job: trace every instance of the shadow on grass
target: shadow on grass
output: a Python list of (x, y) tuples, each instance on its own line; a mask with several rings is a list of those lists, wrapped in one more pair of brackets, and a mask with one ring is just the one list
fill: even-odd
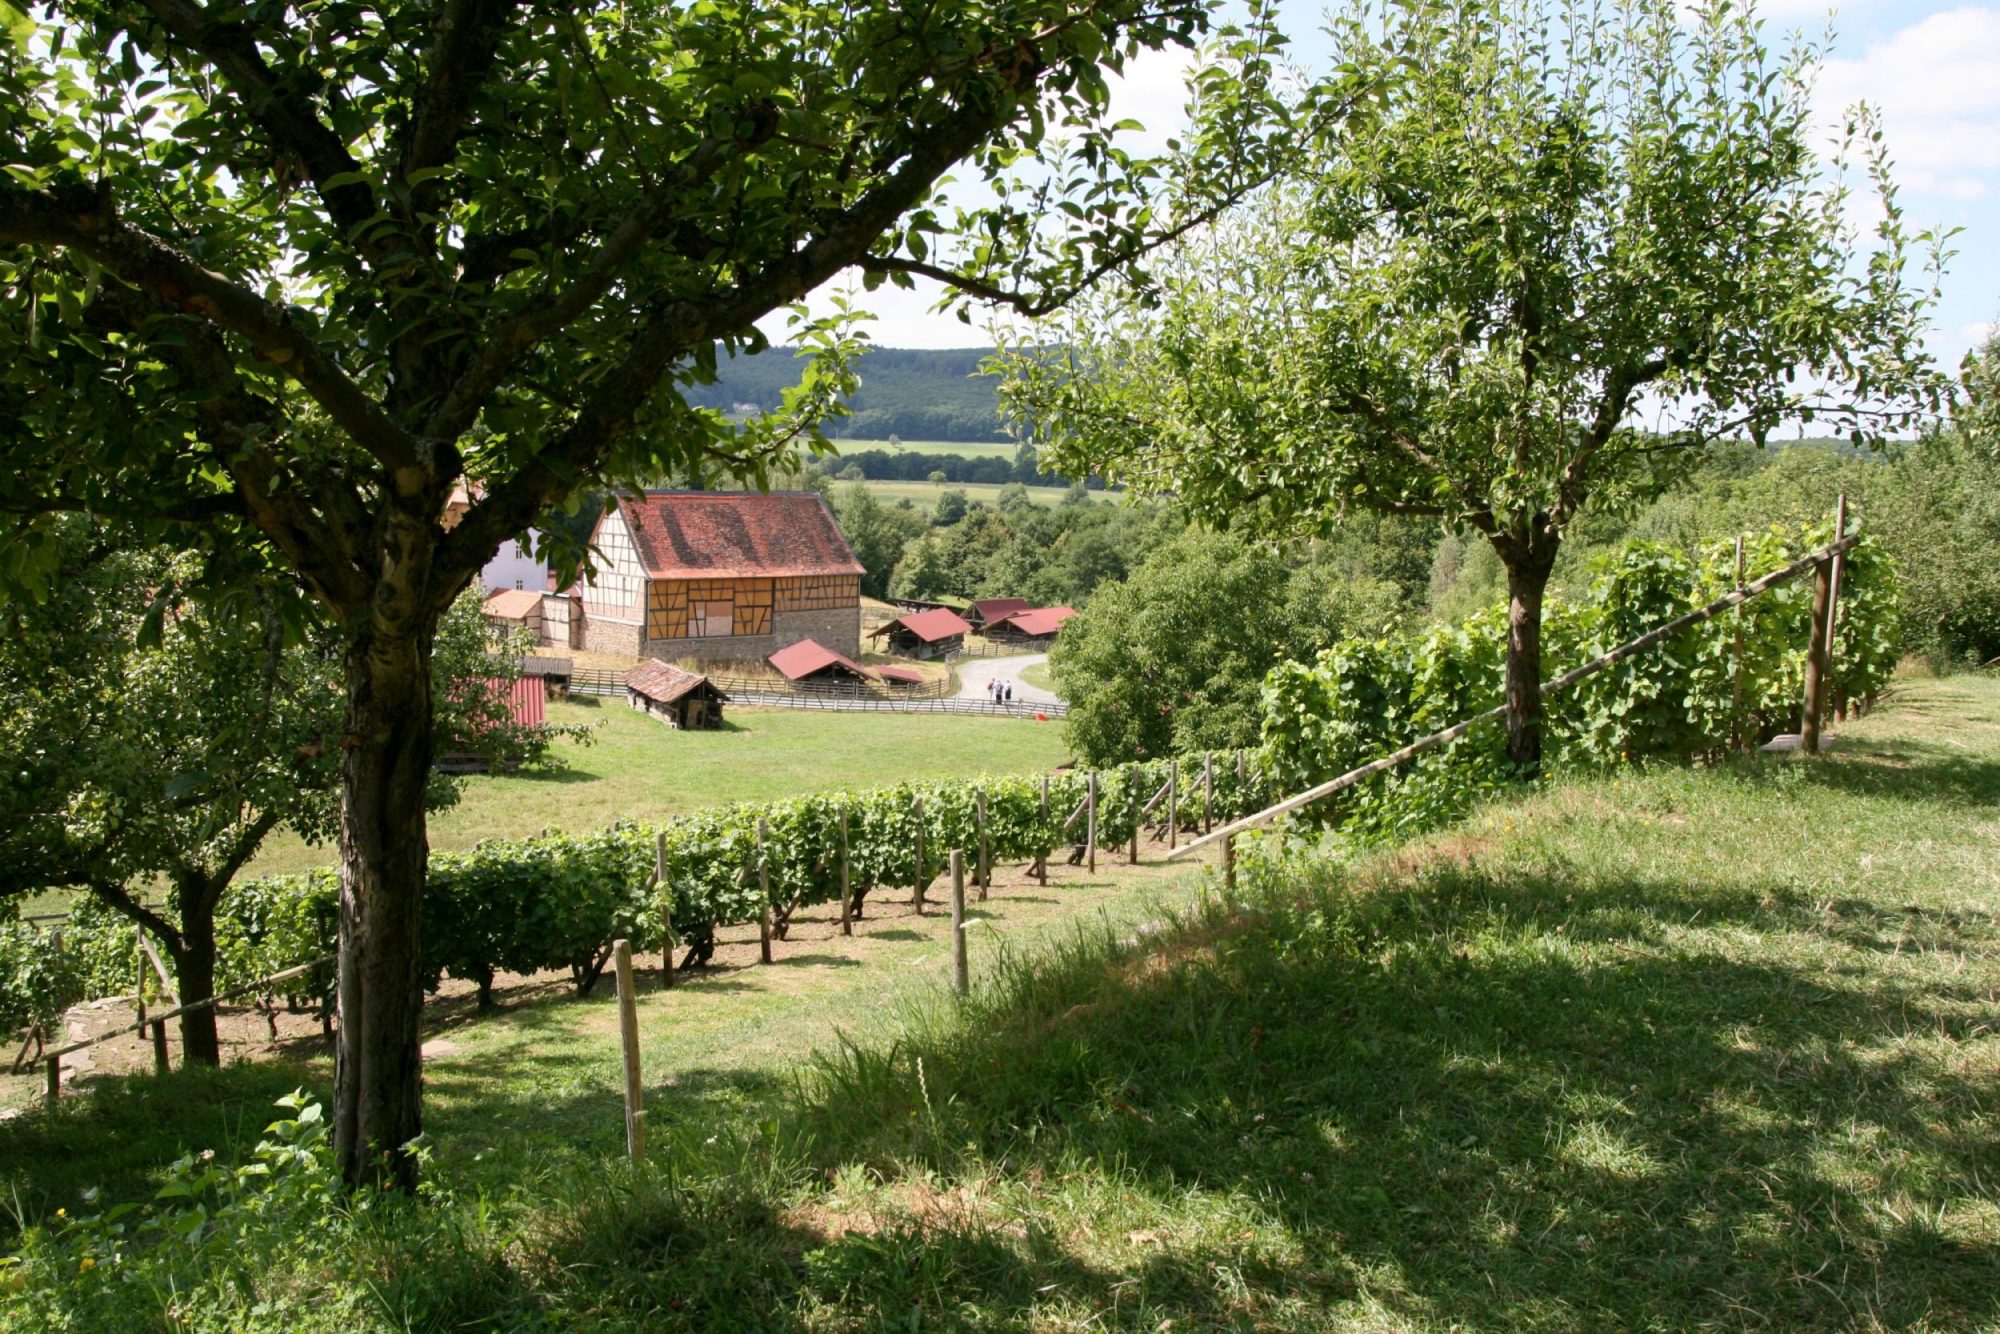
[[(1215, 1328), (1344, 1296), (1383, 1307), (1396, 1319), (1505, 1328), (1766, 1323), (1816, 1327), (1917, 1322), (1968, 1328), (2000, 1317), (2000, 1247), (1976, 1219), (1994, 1163), (1984, 1111), (1991, 1079), (1937, 1044), (1987, 1032), (1986, 987), (1952, 980), (1948, 961), (1921, 978), (1848, 977), (1826, 967), (1844, 943), (1814, 909), (1670, 883), (1485, 872), (1459, 864), (1425, 871), (1408, 890), (1356, 898), (1329, 884), (1300, 903), (1287, 896), (1151, 959), (1096, 946), (1017, 974), (958, 1028), (888, 1055), (851, 1053), (835, 1064), (810, 1124), (823, 1162), (922, 1163), (942, 1176), (1060, 1179), (1096, 1164), (1114, 1217), (1159, 1217), (1166, 1253), (1085, 1289)], [(1670, 928), (1699, 916), (1706, 926), (1781, 938), (1752, 962), (1668, 940)], [(1956, 949), (1983, 955), (1997, 943), (1990, 923), (1965, 924)], [(1026, 1318), (1020, 1292), (1005, 1284), (983, 1297), (1002, 1318)], [(1277, 1270), (1255, 1263), (1274, 1243), (1298, 1258)], [(1223, 1271), (1245, 1286), (1226, 1297), (1213, 1281)], [(1262, 1323), (1314, 1328), (1304, 1316)], [(1227, 1227), (1195, 1221), (1220, 1209)]]
[(1854, 796), (1901, 800), (1936, 806), (2000, 806), (2000, 763), (1944, 744), (1900, 739), (1892, 743), (1852, 742), (1832, 753), (1829, 762), (1806, 762), (1802, 766), (1809, 785)]

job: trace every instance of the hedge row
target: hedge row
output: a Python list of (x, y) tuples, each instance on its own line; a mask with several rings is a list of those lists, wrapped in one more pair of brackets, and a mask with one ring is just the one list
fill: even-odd
[[(658, 826), (626, 822), (587, 834), (486, 841), (470, 851), (432, 855), (424, 907), (422, 973), (430, 991), (447, 975), (489, 987), (494, 973), (568, 970), (581, 992), (592, 988), (615, 938), (629, 939), (637, 950), (659, 950), (670, 911), (676, 935), (694, 961), (706, 959), (718, 927), (757, 922), (767, 903), (781, 922), (799, 907), (838, 902), (842, 811), (846, 819), (850, 885), (859, 907), (876, 887), (928, 888), (944, 873), (949, 849), (976, 850), (978, 794), (985, 794), (987, 839), (995, 861), (1029, 861), (1083, 837), (1083, 819), (1064, 835), (1062, 826), (1086, 795), (1087, 775), (1065, 771), (1048, 776), (1048, 814), (1043, 816), (1040, 778), (1019, 776), (902, 785), (705, 810)], [(83, 901), (64, 925), (60, 953), (45, 934), (16, 923), (0, 938), (0, 1020), (14, 1026), (47, 1021), (73, 1000), (131, 992), (138, 965), (131, 923), (92, 901)], [(226, 892), (218, 911), (218, 989), (235, 988), (334, 951), (337, 918), (338, 876), (330, 869), (239, 883)], [(1161, 760), (1100, 772), (1098, 842), (1109, 847), (1129, 841), (1139, 808), (1164, 786), (1169, 767)], [(1182, 823), (1230, 819), (1255, 809), (1263, 797), (1251, 771), (1239, 782), (1231, 755), (1215, 762), (1213, 812), (1204, 812), (1201, 758), (1180, 773)], [(311, 1001), (325, 978), (291, 983), (294, 1001)], [(668, 873), (662, 885), (652, 875), (661, 850)], [(757, 875), (760, 822), (767, 877)], [(1149, 821), (1164, 820), (1164, 801)]]
[[(1799, 726), (1813, 587), (1810, 577), (1791, 581), (1547, 700), (1543, 755), (1556, 766), (1712, 758)], [(1506, 609), (1495, 608), (1458, 625), (1392, 639), (1342, 642), (1307, 664), (1283, 664), (1266, 679), (1262, 761), (1281, 790), (1300, 791), (1497, 705), (1504, 700)], [(1691, 556), (1653, 544), (1633, 543), (1601, 567), (1582, 602), (1547, 601), (1543, 626), (1543, 670), (1551, 678), (1720, 597), (1736, 583), (1733, 546), (1724, 544)], [(1481, 729), (1300, 814), (1309, 827), (1336, 825), (1355, 842), (1392, 839), (1464, 812), (1476, 798), (1513, 776), (1498, 724)], [(1844, 560), (1828, 690), (1836, 707), (1884, 686), (1896, 660), (1898, 592), (1894, 566), (1877, 542), (1864, 536)], [(1829, 525), (1788, 533), (1775, 530), (1745, 542), (1746, 582), (1788, 565), (1833, 540)]]

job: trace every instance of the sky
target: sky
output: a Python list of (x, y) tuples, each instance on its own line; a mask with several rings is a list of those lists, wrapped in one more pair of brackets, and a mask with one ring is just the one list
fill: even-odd
[[(1848, 0), (1830, 7), (1825, 0), (1765, 0), (1758, 6), (1774, 43), (1796, 28), (1818, 37), (1832, 21), (1835, 35), (1818, 84), (1817, 102), (1829, 142), (1847, 107), (1864, 100), (1879, 109), (1906, 220), (1913, 231), (1934, 227), (1962, 229), (1949, 245), (1957, 252), (1947, 269), (1927, 346), (1948, 370), (2000, 320), (2000, 3), (1933, 3), (1928, 0)], [(885, 288), (854, 299), (875, 316), (868, 334), (877, 345), (897, 347), (965, 347), (985, 342), (978, 316), (970, 328), (953, 317), (931, 313), (938, 294), (934, 287), (910, 293)], [(1143, 121), (1155, 146), (1181, 123), (1187, 54), (1147, 53), (1116, 83), (1114, 111)], [(1281, 8), (1296, 58), (1310, 68), (1326, 49), (1319, 31), (1322, 0), (1283, 0)]]

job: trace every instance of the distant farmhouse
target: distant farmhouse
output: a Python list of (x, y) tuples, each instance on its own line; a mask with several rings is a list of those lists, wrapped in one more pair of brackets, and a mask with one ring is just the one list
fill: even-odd
[(848, 657), (860, 656), (860, 578), (863, 571), (823, 499), (815, 493), (652, 492), (620, 496), (600, 519), (592, 539), (604, 561), (593, 578), (568, 591), (578, 599), (571, 616), (570, 643), (588, 650), (663, 659), (759, 660), (807, 638)]

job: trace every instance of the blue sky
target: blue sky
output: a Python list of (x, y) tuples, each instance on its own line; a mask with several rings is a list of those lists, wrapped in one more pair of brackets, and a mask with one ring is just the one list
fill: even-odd
[[(1878, 107), (1894, 160), (1906, 218), (1915, 230), (1934, 225), (1963, 229), (1951, 245), (1958, 252), (1947, 270), (1929, 347), (1951, 369), (2000, 315), (2000, 3), (1932, 3), (1925, 0), (1848, 0), (1831, 9), (1825, 0), (1763, 0), (1757, 7), (1776, 37), (1797, 28), (1817, 36), (1831, 17), (1836, 36), (1820, 78), (1818, 102), (1829, 126), (1848, 105), (1863, 99)], [(879, 344), (889, 346), (965, 346), (982, 341), (979, 328), (928, 313), (936, 290), (912, 294), (883, 290), (859, 298), (858, 304), (876, 314), (870, 335)], [(1137, 117), (1161, 138), (1181, 120), (1185, 56), (1156, 55), (1136, 63), (1117, 89), (1118, 112)], [(1308, 65), (1319, 51), (1320, 0), (1286, 0), (1282, 7), (1299, 55)]]

